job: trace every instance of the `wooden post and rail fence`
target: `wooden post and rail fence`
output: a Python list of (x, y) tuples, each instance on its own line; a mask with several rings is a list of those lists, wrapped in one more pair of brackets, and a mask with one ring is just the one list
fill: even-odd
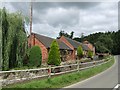
[(109, 61), (111, 60), (107, 60), (103, 59), (104, 60), (92, 61), (93, 62), (80, 63), (78, 60), (76, 64), (65, 65), (57, 66), (50, 66), (46, 68), (31, 69), (21, 70), (17, 70), (5, 71), (1, 71), (0, 73), (0, 77), (2, 77), (2, 79), (0, 81), (2, 84), (2, 86), (4, 86), (15, 83), (25, 81), (34, 79), (39, 78), (44, 78), (42, 77), (47, 78), (51, 78), (53, 76), (59, 75), (72, 72), (78, 71), (78, 72), (85, 69), (89, 68), (94, 67), (97, 65), (100, 65), (108, 62)]

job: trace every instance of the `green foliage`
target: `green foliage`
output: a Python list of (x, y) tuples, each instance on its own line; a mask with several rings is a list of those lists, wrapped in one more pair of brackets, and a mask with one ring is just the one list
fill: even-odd
[(104, 53), (111, 53), (112, 51), (113, 45), (113, 41), (110, 35), (104, 34), (100, 36), (99, 37), (97, 42), (95, 42), (96, 50), (97, 52)]
[(81, 42), (85, 41), (85, 40), (89, 41), (93, 44), (99, 40), (97, 40), (99, 37), (100, 36), (105, 33), (100, 32), (98, 33), (91, 34), (87, 36), (77, 37), (75, 37), (74, 40)]
[(108, 32), (102, 33), (102, 32), (91, 34), (87, 36), (82, 37), (84, 38), (81, 38), (77, 37), (73, 39), (76, 40), (80, 42), (83, 42), (85, 40), (89, 41), (95, 46), (96, 50), (96, 52), (101, 53), (108, 53), (115, 54), (119, 55), (120, 53), (119, 49), (120, 51), (120, 30), (119, 30), (115, 32), (114, 31), (112, 32)]
[(77, 55), (79, 58), (79, 59), (83, 57), (83, 50), (81, 46), (80, 45), (77, 49)]
[(118, 31), (114, 33), (112, 39), (113, 37), (113, 41), (114, 45), (113, 43), (113, 49), (112, 50), (113, 54), (118, 55), (120, 55), (120, 30), (118, 30)]
[(47, 63), (49, 64), (47, 65), (56, 65), (56, 66), (60, 65), (61, 61), (60, 57), (60, 53), (58, 44), (56, 40), (54, 40), (51, 45), (50, 49)]
[(41, 66), (42, 59), (41, 48), (40, 50), (39, 46), (34, 46), (30, 49), (29, 56), (29, 66), (34, 66), (32, 67), (37, 66), (35, 67)]
[[(111, 53), (111, 50), (109, 50), (113, 48), (113, 41), (111, 37), (109, 36), (111, 35), (106, 35), (104, 34), (99, 37), (97, 43), (99, 41), (101, 44), (101, 46), (104, 51), (102, 52), (108, 53), (106, 52)], [(95, 45), (97, 45), (96, 43)], [(97, 50), (99, 50), (98, 48)], [(99, 45), (100, 45), (100, 44), (99, 43)]]
[(89, 50), (88, 53), (88, 57), (91, 58), (93, 57), (93, 52)]
[(27, 49), (27, 36), (25, 32), (24, 26), (24, 22), (23, 18), (24, 18), (20, 12), (12, 13), (7, 13), (6, 9), (4, 8), (3, 7), (2, 14), (2, 50), (3, 66), (3, 70), (9, 70), (11, 68), (18, 67), (22, 67), (23, 65), (23, 58), (25, 57)]
[(110, 52), (105, 46), (102, 42), (98, 41), (95, 43), (96, 51), (99, 53), (110, 53)]
[(58, 39), (62, 36), (64, 36), (72, 39), (74, 34), (73, 30), (70, 34), (66, 33), (62, 30), (59, 32), (59, 36), (57, 37)]
[(8, 38), (8, 29), (9, 25), (7, 17), (7, 13), (5, 8), (3, 8), (2, 13), (2, 52), (3, 64), (3, 68), (4, 70), (8, 70), (9, 68), (9, 55), (10, 47), (9, 49), (10, 46), (9, 45), (11, 44), (6, 41), (11, 38)]

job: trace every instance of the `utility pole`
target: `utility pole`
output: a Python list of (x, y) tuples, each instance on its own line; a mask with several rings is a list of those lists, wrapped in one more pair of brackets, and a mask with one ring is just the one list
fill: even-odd
[[(2, 39), (3, 41), (2, 32), (2, 11), (1, 9), (0, 17), (1, 21), (0, 19), (0, 71), (2, 71), (2, 65), (3, 67), (2, 63), (3, 65), (3, 61), (2, 54), (3, 56), (2, 51), (2, 46), (3, 42)], [(0, 78), (1, 80), (1, 76)], [(1, 83), (0, 86), (1, 87)], [(1, 89), (2, 88), (0, 88), (0, 89)]]
[(32, 44), (32, 0), (31, 0), (30, 5), (30, 48)]

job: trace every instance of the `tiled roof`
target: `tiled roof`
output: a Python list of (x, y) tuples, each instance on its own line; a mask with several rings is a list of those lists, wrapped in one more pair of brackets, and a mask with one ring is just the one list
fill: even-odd
[(71, 44), (76, 50), (78, 46), (82, 45), (83, 50), (90, 50), (88, 46), (84, 44), (79, 42), (66, 37), (65, 37), (70, 44)]
[(83, 50), (87, 51), (90, 50), (88, 46), (84, 44), (82, 44), (82, 46)]
[(67, 41), (76, 49), (79, 45), (80, 46), (81, 43), (76, 41), (66, 37), (64, 38), (68, 40)]
[[(35, 34), (35, 37), (43, 44), (45, 44), (43, 45), (47, 48), (50, 48), (50, 46), (53, 40), (55, 40), (55, 39), (45, 36), (37, 34), (33, 33), (34, 34)], [(65, 44), (61, 41), (60, 40), (56, 40), (58, 43), (60, 49), (73, 50), (70, 48)]]

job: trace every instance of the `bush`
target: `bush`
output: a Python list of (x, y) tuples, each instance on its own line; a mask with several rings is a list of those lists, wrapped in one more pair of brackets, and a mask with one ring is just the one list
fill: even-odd
[(29, 56), (29, 62), (28, 64), (30, 67), (33, 66), (31, 67), (38, 66), (36, 67), (41, 66), (42, 59), (41, 48), (40, 50), (39, 46), (34, 46), (30, 49)]
[(77, 55), (79, 59), (83, 57), (83, 50), (81, 46), (80, 45), (77, 49)]
[(88, 58), (92, 58), (93, 56), (93, 52), (89, 50), (88, 53)]
[(49, 64), (47, 65), (56, 65), (56, 66), (60, 65), (61, 61), (60, 57), (60, 53), (58, 44), (56, 40), (54, 40), (51, 45), (50, 49), (47, 63)]

